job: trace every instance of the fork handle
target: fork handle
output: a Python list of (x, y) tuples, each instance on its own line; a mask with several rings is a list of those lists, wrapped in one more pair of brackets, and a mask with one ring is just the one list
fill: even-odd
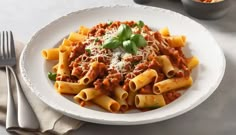
[(17, 112), (15, 106), (14, 98), (13, 97), (13, 93), (11, 89), (10, 80), (11, 82), (10, 73), (8, 68), (6, 65), (6, 69), (7, 83), (8, 94), (7, 101), (7, 107), (6, 122), (6, 129), (9, 130), (13, 128), (19, 127), (18, 126), (17, 117)]
[(35, 130), (39, 128), (39, 123), (37, 118), (32, 108), (26, 98), (21, 88), (20, 84), (13, 68), (9, 66), (8, 67), (11, 71), (15, 80), (16, 84), (17, 93), (18, 103), (18, 122), (20, 127), (23, 128), (33, 130)]

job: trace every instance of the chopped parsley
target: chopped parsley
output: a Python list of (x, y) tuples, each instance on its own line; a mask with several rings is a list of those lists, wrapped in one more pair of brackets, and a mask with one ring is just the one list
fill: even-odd
[(89, 54), (87, 55), (91, 55), (91, 50), (87, 48), (87, 49), (84, 50)]

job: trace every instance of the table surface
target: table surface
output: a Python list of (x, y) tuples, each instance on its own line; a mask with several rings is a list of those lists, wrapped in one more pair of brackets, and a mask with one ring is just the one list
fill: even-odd
[[(152, 135), (157, 134), (173, 135), (171, 134), (196, 135), (202, 134), (205, 135), (220, 135), (224, 134), (228, 135), (232, 135), (236, 134), (236, 116), (235, 118), (236, 110), (235, 106), (236, 98), (236, 51), (235, 47), (236, 41), (236, 1), (232, 1), (231, 11), (224, 17), (218, 20), (213, 20), (209, 21), (203, 20), (199, 20), (188, 15), (184, 10), (180, 1), (176, 0), (152, 0), (152, 2), (147, 4), (148, 5), (169, 9), (190, 17), (206, 27), (218, 42), (224, 53), (226, 58), (226, 71), (223, 79), (220, 85), (214, 93), (205, 101), (200, 105), (192, 110), (180, 116), (161, 122), (150, 124), (134, 126), (115, 126), (87, 123), (79, 129), (70, 133), (72, 135), (82, 134), (87, 135), (93, 134), (102, 135), (110, 134), (117, 135), (133, 134), (138, 135), (149, 134)], [(1, 0), (0, 5), (0, 30), (13, 30), (15, 37), (15, 39), (24, 43), (28, 42), (33, 34), (48, 23), (61, 16), (77, 10), (96, 6), (120, 4), (123, 5), (131, 5), (136, 4), (131, 0), (85, 0), (36, 0)], [(0, 134), (2, 135), (7, 134), (4, 127), (0, 125)]]

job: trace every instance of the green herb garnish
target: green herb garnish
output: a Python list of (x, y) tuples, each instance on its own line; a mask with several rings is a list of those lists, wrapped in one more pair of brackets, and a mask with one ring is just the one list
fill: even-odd
[(87, 48), (85, 50), (90, 56), (91, 54), (91, 50)]
[(99, 38), (97, 38), (93, 41), (96, 42), (100, 41), (99, 40)]
[(113, 22), (114, 21), (109, 21), (107, 23), (109, 27)]
[(123, 41), (123, 46), (125, 51), (133, 54), (136, 54), (138, 49), (135, 43), (136, 42), (134, 42), (130, 40), (125, 40), (127, 41)]
[(56, 81), (56, 78), (57, 74), (56, 73), (48, 72), (48, 78), (53, 81)]
[(102, 46), (103, 48), (114, 49), (118, 47), (122, 44), (118, 38), (114, 37), (110, 38), (106, 40), (105, 41), (103, 45)]
[[(112, 49), (119, 48), (117, 47), (122, 46), (126, 52), (133, 54), (136, 54), (138, 49), (138, 47), (143, 47), (147, 45), (147, 43), (144, 37), (140, 34), (132, 34), (132, 30), (131, 29), (128, 25), (124, 24), (121, 24), (118, 29), (117, 31), (117, 35), (118, 36), (107, 39), (106, 39), (102, 45), (103, 48)], [(139, 24), (141, 26), (143, 26), (144, 25), (142, 21), (140, 21)]]
[(139, 28), (142, 28), (144, 26), (144, 22), (140, 20), (136, 23)]
[(122, 41), (129, 39), (132, 33), (132, 32), (131, 28), (127, 25), (125, 24), (121, 24), (118, 29), (117, 34), (118, 38)]
[(136, 46), (139, 47), (143, 47), (147, 45), (147, 43), (145, 39), (142, 35), (138, 34), (132, 34), (130, 40), (131, 40), (136, 43)]

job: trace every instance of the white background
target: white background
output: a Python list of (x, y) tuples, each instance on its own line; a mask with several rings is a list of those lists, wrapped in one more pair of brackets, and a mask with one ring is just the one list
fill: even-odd
[[(232, 4), (230, 12), (225, 17), (218, 20), (209, 21), (192, 18), (202, 24), (208, 29), (217, 41), (224, 52), (226, 59), (226, 71), (222, 82), (215, 92), (204, 102), (193, 110), (175, 118), (157, 123), (135, 126), (116, 126), (102, 125), (87, 123), (82, 127), (76, 131), (72, 132), (71, 135), (81, 134), (86, 135), (94, 134), (99, 135), (111, 135), (109, 134), (118, 135), (128, 135), (132, 134), (139, 135), (147, 134), (150, 135), (154, 134), (171, 135), (177, 134), (188, 135), (197, 135), (201, 134), (206, 135), (236, 135), (236, 109), (235, 105), (236, 99), (236, 47), (235, 49), (236, 41), (236, 1), (232, 0)], [(71, 12), (90, 7), (106, 5), (122, 4), (120, 5), (135, 4), (132, 0), (58, 0), (0, 0), (0, 30), (13, 30), (15, 39), (26, 44), (34, 33), (47, 24), (56, 19)], [(184, 10), (180, 1), (176, 0), (151, 0), (153, 1), (147, 5), (170, 9), (190, 17)], [(0, 134), (2, 135), (7, 134), (4, 127), (0, 125)]]

